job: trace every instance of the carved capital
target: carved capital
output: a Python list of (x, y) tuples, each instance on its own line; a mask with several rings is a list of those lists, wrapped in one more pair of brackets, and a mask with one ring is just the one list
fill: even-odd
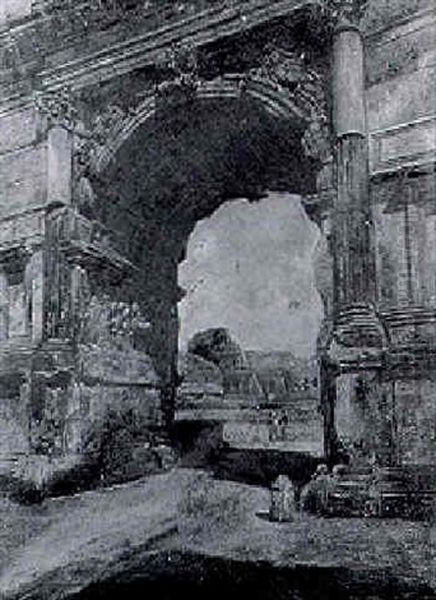
[(307, 156), (320, 160), (323, 164), (330, 161), (332, 154), (329, 120), (326, 97), (326, 85), (321, 75), (316, 71), (306, 64), (304, 53), (299, 54), (285, 50), (281, 48), (272, 47), (266, 49), (265, 57), (259, 66), (249, 71), (245, 84), (250, 82), (257, 83), (267, 82), (280, 90), (285, 95), (300, 109), (302, 113), (307, 115), (307, 127), (302, 141), (304, 150)]
[(191, 44), (176, 44), (163, 54), (157, 65), (157, 69), (163, 75), (163, 79), (157, 84), (156, 89), (157, 99), (163, 101), (177, 101), (181, 99), (188, 100), (194, 98), (199, 84), (198, 63), (198, 59), (196, 50)]
[(86, 128), (81, 122), (77, 122), (74, 131), (74, 148), (73, 153), (74, 177), (77, 182), (83, 176), (88, 177), (92, 168), (93, 162), (99, 151), (106, 143), (109, 138), (121, 129), (126, 119), (135, 110), (131, 108), (123, 108), (118, 105), (110, 104), (103, 110), (97, 114), (90, 125)]
[(54, 91), (39, 91), (34, 93), (34, 102), (44, 122), (45, 130), (57, 125), (64, 127), (68, 129), (74, 129), (77, 123), (78, 111), (77, 111), (75, 98), (72, 91), (68, 88), (64, 88)]
[(324, 8), (332, 24), (336, 29), (346, 27), (358, 27), (369, 0), (324, 0)]
[(304, 55), (296, 53), (272, 46), (265, 48), (264, 56), (259, 66), (249, 71), (248, 78), (252, 80), (266, 80), (278, 87), (286, 89), (295, 89), (298, 83), (304, 79), (306, 72), (304, 61)]

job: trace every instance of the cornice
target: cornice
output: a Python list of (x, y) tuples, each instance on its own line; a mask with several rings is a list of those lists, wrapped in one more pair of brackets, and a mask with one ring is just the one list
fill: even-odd
[[(206, 10), (184, 19), (156, 29), (132, 36), (121, 42), (109, 44), (106, 48), (89, 53), (51, 68), (39, 71), (34, 80), (37, 87), (46, 90), (55, 90), (68, 86), (79, 89), (97, 82), (102, 82), (127, 73), (133, 70), (151, 66), (158, 62), (167, 48), (182, 41), (194, 47), (199, 47), (253, 28), (274, 19), (291, 15), (305, 8), (315, 8), (321, 6), (322, 0), (283, 0), (273, 3), (266, 0), (261, 2), (248, 2), (244, 7), (234, 6)], [(2, 102), (4, 106), (22, 100), (23, 92), (6, 96)], [(66, 50), (65, 46), (59, 49), (62, 53)], [(10, 36), (10, 32), (5, 32), (5, 36)], [(55, 51), (50, 56), (54, 59)], [(74, 44), (71, 48), (74, 55)]]

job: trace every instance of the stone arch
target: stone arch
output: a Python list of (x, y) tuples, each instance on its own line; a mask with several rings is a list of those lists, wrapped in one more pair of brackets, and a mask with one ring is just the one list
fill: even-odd
[(245, 97), (257, 104), (267, 113), (275, 117), (298, 123), (303, 132), (302, 144), (305, 154), (318, 161), (322, 182), (320, 187), (325, 187), (325, 165), (333, 162), (332, 133), (327, 87), (324, 75), (311, 65), (306, 63), (304, 56), (273, 46), (265, 51), (258, 65), (243, 72), (230, 72), (211, 79), (200, 76), (197, 63), (197, 49), (179, 44), (168, 51), (156, 65), (157, 74), (160, 68), (164, 74), (160, 80), (158, 75), (154, 85), (145, 90), (141, 100), (137, 105), (129, 101), (124, 106), (110, 104), (94, 117), (89, 131), (82, 131), (77, 127), (76, 152), (95, 174), (101, 174), (114, 160), (117, 153), (133, 134), (157, 113), (164, 104), (174, 96), (181, 98), (181, 102), (231, 98), (236, 100)]
[[(243, 93), (258, 102), (265, 110), (274, 116), (291, 117), (307, 123), (313, 118), (310, 110), (300, 107), (293, 99), (288, 97), (266, 80), (257, 81), (248, 79), (242, 75), (233, 77), (221, 78), (201, 83), (196, 92), (196, 99), (200, 101), (215, 98), (239, 98)], [(118, 150), (139, 127), (145, 124), (147, 120), (153, 117), (158, 109), (155, 94), (150, 94), (136, 107), (128, 111), (127, 115), (119, 114), (108, 137), (103, 146), (99, 148), (92, 159), (93, 166), (98, 173), (102, 172), (114, 158)]]
[[(96, 117), (89, 131), (76, 131), (76, 155), (81, 155), (81, 160), (86, 162), (91, 172), (90, 181), (80, 187), (88, 196), (92, 193), (93, 175), (98, 180), (102, 180), (116, 163), (120, 154), (132, 138), (145, 132), (144, 140), (147, 144), (147, 135), (153, 135), (147, 129), (149, 123), (174, 96), (181, 98), (182, 103), (192, 101), (204, 103), (220, 100), (236, 101), (243, 99), (279, 123), (295, 124), (304, 155), (313, 163), (313, 180), (324, 195), (332, 192), (332, 151), (329, 113), (326, 98), (325, 82), (318, 73), (303, 63), (302, 58), (281, 50), (275, 52), (260, 66), (245, 73), (230, 74), (210, 80), (200, 80), (195, 72), (184, 70), (171, 72), (169, 77), (147, 91), (137, 106), (125, 107), (110, 105)], [(319, 223), (327, 216), (318, 212), (317, 199), (311, 198), (309, 204), (304, 206), (310, 217)]]

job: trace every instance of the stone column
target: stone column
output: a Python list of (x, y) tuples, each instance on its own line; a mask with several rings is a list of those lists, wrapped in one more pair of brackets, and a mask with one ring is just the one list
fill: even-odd
[(40, 137), (47, 142), (47, 187), (45, 225), (44, 266), (44, 297), (43, 301), (44, 327), (44, 335), (49, 339), (62, 339), (68, 336), (68, 328), (70, 304), (70, 267), (60, 249), (59, 236), (65, 235), (64, 226), (68, 221), (65, 208), (72, 205), (72, 185), (73, 135), (77, 121), (77, 116), (72, 93), (70, 89), (36, 92), (35, 103), (38, 113), (38, 128)]
[(39, 118), (38, 127), (40, 136), (47, 139), (47, 205), (52, 206), (67, 206), (71, 203), (72, 187), (73, 134), (77, 123), (77, 113), (72, 92), (68, 89), (60, 89), (62, 90), (37, 92), (35, 96), (35, 104)]
[(351, 459), (359, 452), (369, 456), (372, 450), (372, 435), (368, 434), (368, 414), (361, 417), (359, 401), (363, 393), (368, 395), (362, 405), (369, 403), (377, 388), (383, 350), (386, 345), (386, 336), (375, 311), (376, 281), (373, 223), (369, 191), (368, 151), (364, 77), (364, 47), (359, 25), (364, 2), (360, 0), (330, 0), (334, 22), (332, 46), (332, 97), (337, 191), (334, 201), (331, 236), (334, 267), (333, 327), (325, 354), (322, 358), (323, 390), (326, 430), (326, 451), (332, 461)]
[(71, 205), (72, 187), (72, 133), (64, 127), (59, 125), (55, 125), (48, 130), (47, 151), (48, 176), (47, 199), (47, 204), (51, 206)]
[(364, 84), (364, 53), (362, 37), (358, 27), (359, 13), (358, 2), (342, 1), (338, 6), (333, 41), (333, 107), (334, 129), (336, 140), (337, 196), (334, 213), (333, 233), (335, 262), (335, 306), (339, 312), (351, 305), (373, 303), (375, 296), (375, 262), (372, 246), (372, 224), (368, 185), (368, 155)]

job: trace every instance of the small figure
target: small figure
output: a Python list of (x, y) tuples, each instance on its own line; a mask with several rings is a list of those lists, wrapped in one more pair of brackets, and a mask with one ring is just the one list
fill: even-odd
[(291, 482), (286, 475), (280, 475), (273, 483), (271, 487), (270, 521), (279, 522), (288, 522), (294, 520), (295, 504), (295, 491)]
[(327, 502), (328, 490), (331, 483), (331, 479), (329, 474), (327, 465), (323, 463), (318, 465), (315, 472), (312, 476), (311, 480), (303, 489), (300, 496), (300, 509), (311, 513), (318, 514), (323, 513), (325, 510)]

